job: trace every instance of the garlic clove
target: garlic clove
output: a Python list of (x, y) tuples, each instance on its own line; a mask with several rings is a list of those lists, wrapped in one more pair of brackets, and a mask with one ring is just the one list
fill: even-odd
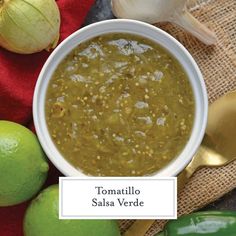
[(184, 29), (192, 34), (204, 43), (208, 45), (215, 44), (217, 40), (215, 33), (211, 31), (205, 26), (202, 24), (188, 12), (186, 8), (186, 4), (187, 0), (125, 0), (111, 0), (112, 10), (115, 16), (119, 18), (125, 18), (138, 20), (153, 24), (159, 22), (171, 22), (180, 26)]
[(209, 29), (204, 25), (198, 21), (195, 17), (186, 10), (185, 10), (181, 12), (183, 13), (177, 14), (173, 17), (171, 21), (175, 24), (178, 25), (193, 35), (205, 44), (208, 45), (212, 45), (217, 43), (217, 37), (215, 33)]
[(143, 21), (151, 24), (163, 21), (167, 21), (171, 16), (173, 12), (174, 11), (172, 10), (176, 8), (176, 5), (179, 6), (181, 2), (185, 2), (187, 0), (177, 0), (180, 2), (178, 2), (171, 0), (117, 0), (112, 0), (111, 2), (113, 14), (118, 18), (125, 18)]

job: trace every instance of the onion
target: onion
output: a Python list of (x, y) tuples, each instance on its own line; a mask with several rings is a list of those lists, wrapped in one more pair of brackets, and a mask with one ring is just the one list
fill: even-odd
[(0, 0), (0, 46), (1, 46), (10, 51), (23, 54), (29, 54), (41, 51), (45, 49), (49, 50), (57, 45), (59, 39), (60, 17), (60, 13), (55, 0)]

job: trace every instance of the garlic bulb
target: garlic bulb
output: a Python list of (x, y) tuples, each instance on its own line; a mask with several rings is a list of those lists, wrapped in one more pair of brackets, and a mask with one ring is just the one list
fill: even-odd
[(57, 44), (59, 39), (60, 17), (60, 13), (55, 0), (0, 0), (0, 46), (4, 47), (10, 51), (23, 54), (29, 54), (41, 51), (44, 49), (49, 49), (54, 48)]
[(210, 31), (207, 27), (202, 24), (187, 11), (186, 4), (187, 0), (126, 0), (111, 0), (112, 8), (114, 15), (120, 18), (125, 18), (139, 20), (147, 22), (152, 24), (159, 22), (171, 22), (176, 24), (180, 26), (195, 36), (204, 43), (208, 45), (215, 44), (217, 40), (214, 32)]

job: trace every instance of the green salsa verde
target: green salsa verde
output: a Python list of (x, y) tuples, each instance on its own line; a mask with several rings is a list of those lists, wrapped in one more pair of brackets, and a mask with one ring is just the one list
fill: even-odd
[(186, 145), (191, 133), (194, 119), (195, 105), (192, 89), (185, 71), (177, 60), (165, 49), (151, 40), (137, 35), (118, 33), (112, 33), (93, 38), (80, 44), (60, 63), (53, 75), (48, 87), (46, 99), (46, 121), (51, 136), (57, 148), (71, 164), (86, 174), (94, 176), (141, 176), (153, 174), (164, 167), (180, 153)]

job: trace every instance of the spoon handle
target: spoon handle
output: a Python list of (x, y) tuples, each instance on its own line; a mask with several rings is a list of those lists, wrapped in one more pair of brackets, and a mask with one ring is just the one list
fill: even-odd
[(123, 234), (121, 235), (124, 236), (144, 236), (145, 234), (155, 221), (156, 220), (136, 220), (128, 230)]
[[(136, 220), (132, 225), (122, 236), (144, 236), (145, 234), (149, 229), (155, 221), (156, 220)], [(190, 176), (190, 174), (185, 168), (178, 177), (177, 179), (178, 187), (178, 192), (180, 192), (183, 188), (189, 179), (192, 174)]]
[(185, 9), (181, 12), (178, 12), (178, 14), (176, 13), (170, 21), (178, 25), (186, 30), (196, 37), (201, 41), (207, 45), (212, 45), (216, 43), (217, 42), (217, 38), (215, 33), (209, 29), (204, 25), (197, 20), (194, 16)]
[[(133, 223), (133, 225), (122, 235), (125, 236), (144, 236), (145, 234), (155, 221), (156, 220), (138, 220)], [(178, 185), (178, 192), (180, 192), (183, 188), (190, 177), (189, 173), (185, 168), (178, 177), (177, 179)]]
[[(183, 189), (185, 185), (193, 174), (194, 174), (194, 172), (202, 166), (201, 159), (202, 161), (202, 155), (203, 157), (206, 153), (204, 146), (200, 146), (197, 153), (196, 154), (193, 159), (189, 164), (178, 176), (177, 180), (178, 192), (179, 192)], [(138, 220), (133, 223), (133, 225), (122, 235), (125, 236), (144, 236), (145, 234), (155, 221), (156, 220)]]

